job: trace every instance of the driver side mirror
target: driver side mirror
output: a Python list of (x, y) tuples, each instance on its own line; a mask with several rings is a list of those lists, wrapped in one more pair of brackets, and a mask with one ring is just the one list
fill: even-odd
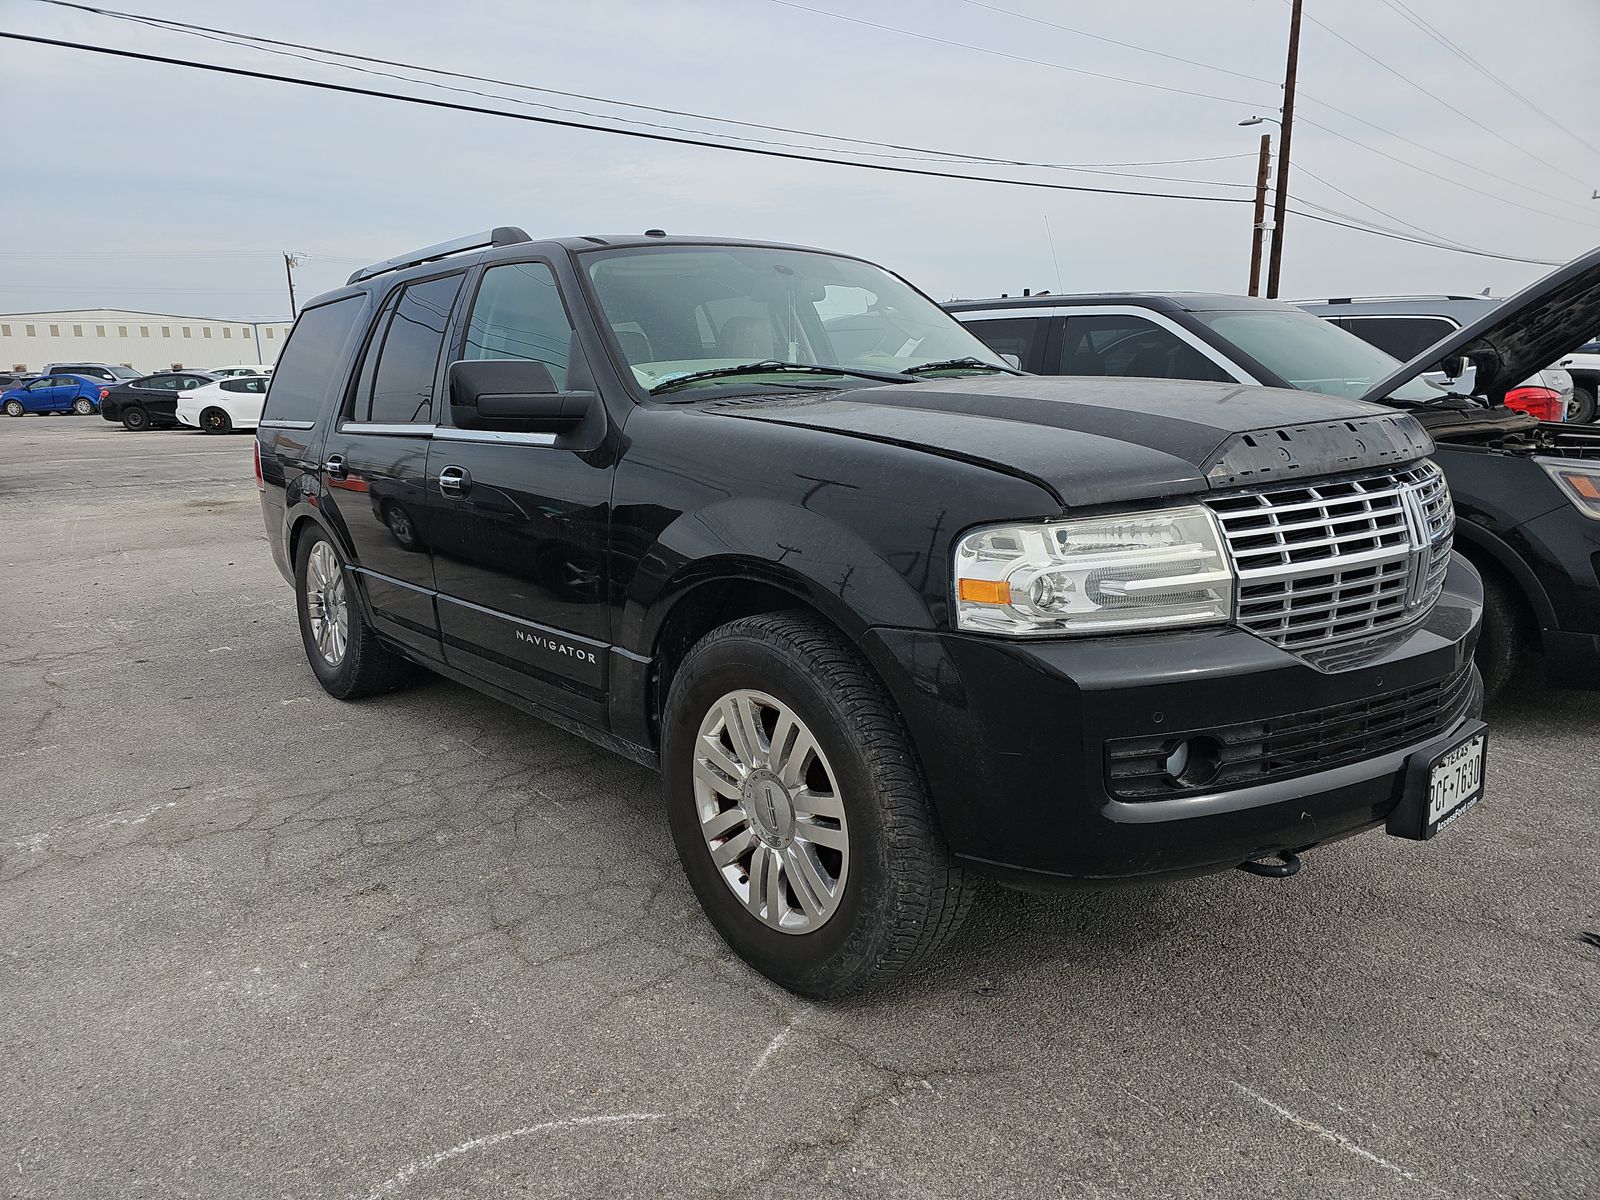
[(537, 360), (461, 360), (450, 364), (446, 375), (454, 424), (461, 428), (513, 428), (538, 432), (562, 433), (577, 427), (596, 400), (594, 392), (559, 391), (547, 365)]

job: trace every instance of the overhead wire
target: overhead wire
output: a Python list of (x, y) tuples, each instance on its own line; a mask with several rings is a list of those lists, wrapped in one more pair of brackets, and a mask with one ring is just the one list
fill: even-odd
[(1485, 133), (1545, 167), (1584, 187), (1592, 187), (1592, 182), (1583, 179), (1539, 155), (1522, 144), (1498, 132), (1451, 102), (1438, 92), (1427, 88), (1405, 73), (1395, 68), (1339, 32), (1313, 14), (1305, 14), (1307, 19), (1331, 36), (1416, 91), (1428, 97)]
[(1416, 13), (1400, 0), (1381, 0), (1385, 5), (1445, 48), (1475, 71), (1562, 131), (1595, 153), (1600, 154), (1600, 147), (1569, 127), (1510, 84), (1503, 74), (1491, 71), (1430, 23)]
[[(1139, 87), (1231, 104), (1247, 108), (1258, 105), (1255, 101), (1174, 87), (1150, 81), (1103, 73), (968, 43), (801, 4), (793, 0), (767, 0), (773, 4), (898, 35), (1019, 62)], [(1529, 186), (1526, 181), (1507, 178), (1477, 164), (1456, 157), (1345, 110), (1300, 88), (1297, 97), (1394, 139), (1518, 189), (1582, 209), (1579, 203)], [(1322, 130), (1385, 158), (1509, 206), (1584, 227), (1600, 229), (1600, 224), (1555, 213), (1446, 177), (1300, 115), (1296, 122)]]
[[(234, 38), (251, 44), (251, 48), (280, 47), (384, 66), (622, 108), (789, 135), (933, 156), (930, 160), (949, 159), (1029, 168), (1100, 173), (1099, 168), (1177, 165), (1234, 159), (1247, 155), (1226, 155), (1126, 162), (1057, 163), (1012, 159), (860, 138), (737, 119), (557, 89), (303, 43), (66, 0), (34, 0), (52, 6), (183, 33), (214, 36), (209, 40)], [(616, 116), (584, 113), (597, 119), (621, 120), (644, 125), (650, 124)], [(741, 139), (707, 130), (689, 130), (732, 140)], [(516, 101), (512, 98), (473, 92), (488, 98)], [(345, 63), (325, 64), (358, 71)], [(426, 84), (425, 80), (404, 79), (411, 83)]]
[[(1048, 181), (1020, 179), (851, 160), (750, 145), (733, 145), (638, 129), (627, 129), (529, 113), (513, 112), (458, 102), (311, 79), (69, 40), (0, 31), (1, 39), (270, 82), (283, 83), (318, 90), (383, 99), (437, 109), (485, 115), (560, 128), (582, 130), (669, 144), (694, 146), (727, 152), (911, 176), (941, 178), (1054, 191), (1241, 205), (1251, 203), (1250, 198), (1103, 187)], [(1549, 266), (1550, 260), (1536, 259), (1424, 240), (1360, 224), (1291, 209), (1306, 219), (1435, 248), (1507, 261)]]

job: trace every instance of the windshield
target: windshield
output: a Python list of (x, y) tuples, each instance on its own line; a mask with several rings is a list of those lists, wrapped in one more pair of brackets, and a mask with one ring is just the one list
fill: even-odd
[(121, 366), (111, 366), (109, 369), (116, 378), (123, 380), (132, 380), (140, 378), (139, 372), (127, 367)]
[[(1195, 312), (1193, 316), (1208, 326), (1221, 340), (1236, 347), (1298, 389), (1346, 397), (1360, 397), (1399, 366), (1398, 360), (1353, 334), (1309, 313), (1263, 309), (1225, 312)], [(1431, 403), (1442, 399), (1445, 393), (1416, 378), (1391, 391), (1389, 399)]]
[[(605, 318), (637, 382), (647, 389), (696, 372), (767, 362), (894, 373), (955, 359), (974, 359), (978, 363), (949, 367), (951, 371), (1009, 370), (1004, 361), (946, 313), (900, 279), (871, 264), (818, 252), (732, 246), (661, 246), (605, 251), (587, 255), (589, 278)], [(686, 382), (688, 388), (739, 384), (727, 375)], [(817, 377), (827, 386), (836, 386), (823, 372)], [(782, 377), (791, 384), (803, 377), (791, 374)]]

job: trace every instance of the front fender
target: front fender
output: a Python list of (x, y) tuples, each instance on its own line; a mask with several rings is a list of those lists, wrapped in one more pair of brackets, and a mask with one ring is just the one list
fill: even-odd
[(802, 598), (854, 639), (874, 624), (929, 629), (941, 618), (926, 592), (907, 578), (908, 569), (930, 577), (926, 560), (894, 563), (852, 529), (800, 505), (767, 498), (731, 498), (682, 515), (664, 528), (640, 561), (627, 592), (617, 631), (617, 643), (639, 655), (652, 656), (662, 624), (677, 601), (696, 587), (713, 580), (749, 580), (767, 583)]

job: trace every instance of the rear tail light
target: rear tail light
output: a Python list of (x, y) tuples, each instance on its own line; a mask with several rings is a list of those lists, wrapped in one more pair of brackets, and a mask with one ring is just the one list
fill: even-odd
[(253, 446), (253, 466), (256, 485), (259, 490), (264, 490), (264, 478), (262, 470), (260, 442), (256, 441)]
[(109, 393), (109, 389), (105, 388), (101, 388), (99, 391), (99, 397), (101, 401), (104, 401), (107, 397)]
[(1543, 421), (1562, 421), (1565, 414), (1565, 404), (1561, 393), (1553, 389), (1540, 386), (1528, 386), (1511, 389), (1505, 396), (1504, 403), (1509, 408), (1525, 412)]

